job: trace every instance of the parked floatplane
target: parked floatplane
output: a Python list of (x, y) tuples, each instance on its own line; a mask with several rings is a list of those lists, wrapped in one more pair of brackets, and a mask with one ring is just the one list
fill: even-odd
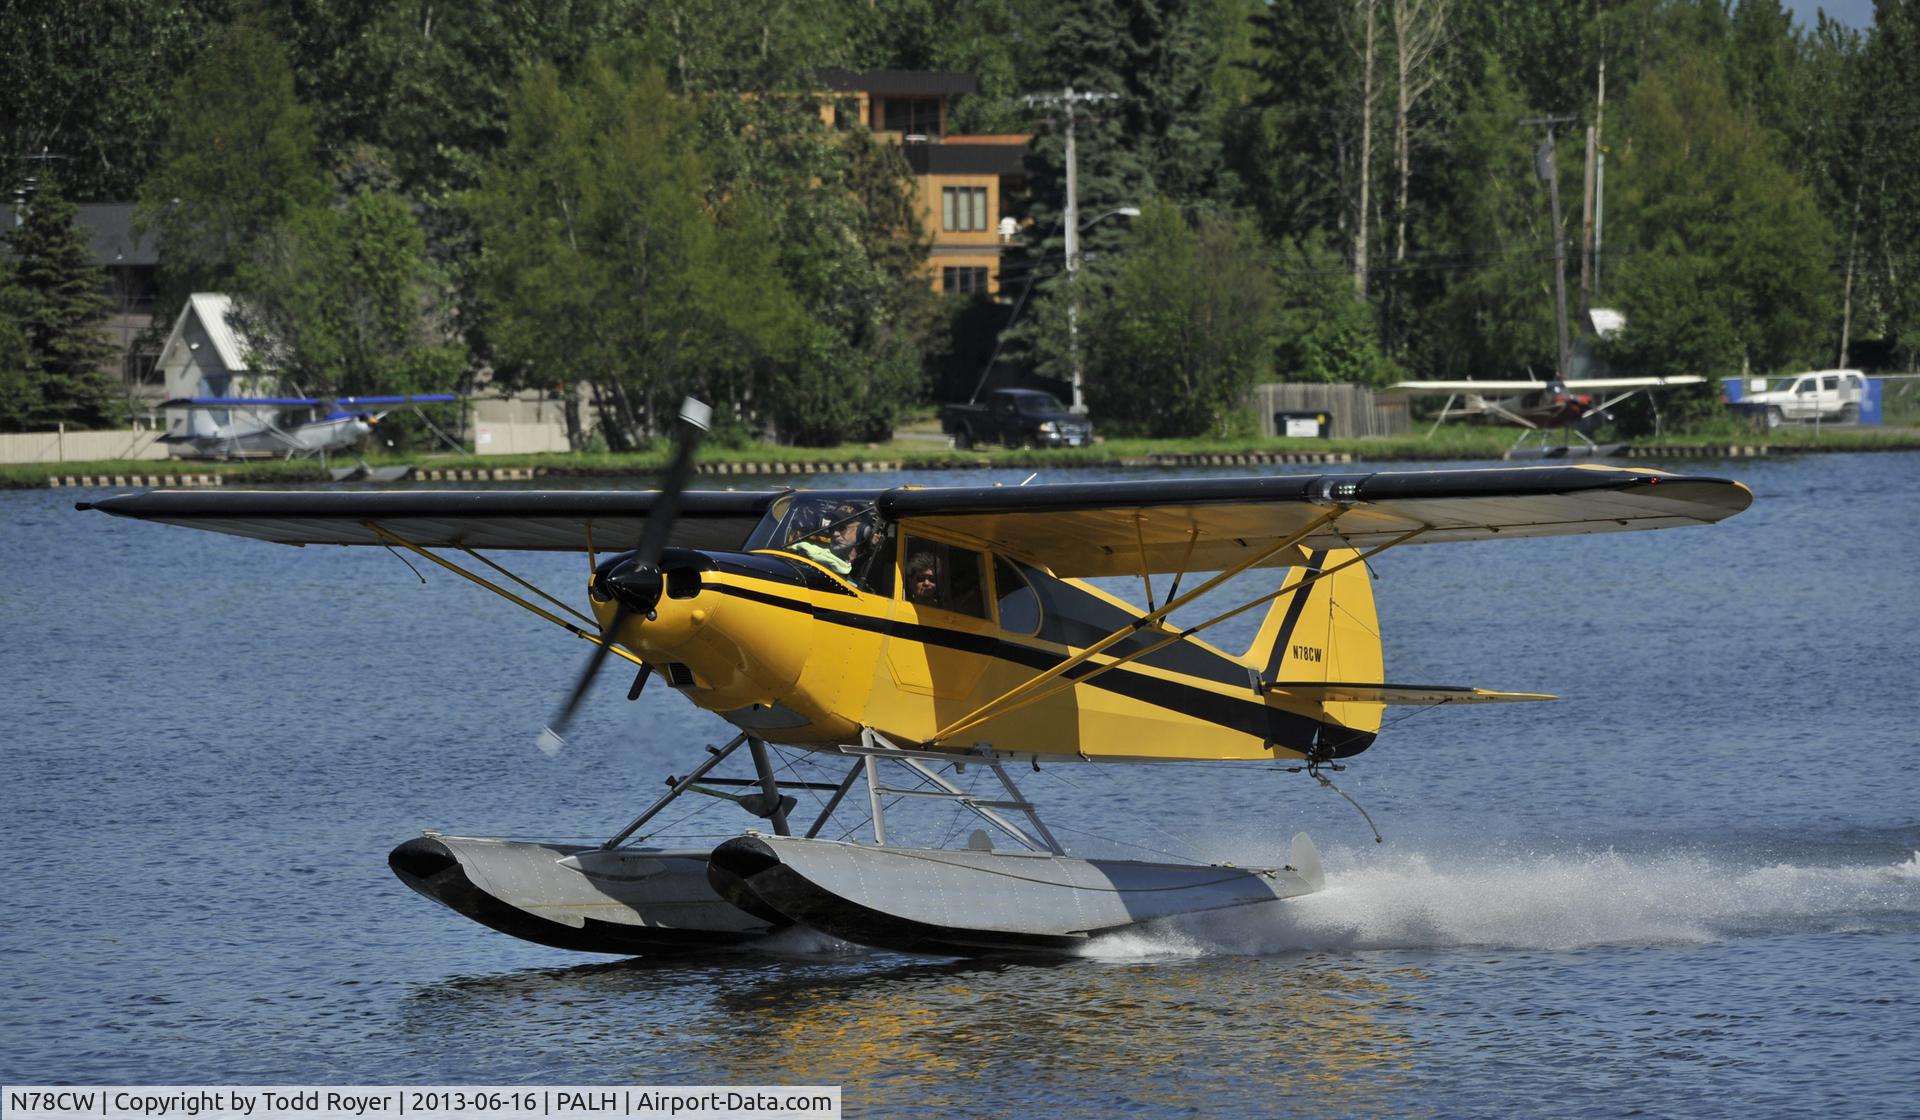
[[(1582, 466), (993, 487), (686, 492), (702, 417), (691, 401), (664, 488), (654, 492), (153, 492), (79, 504), (80, 508), (286, 543), (388, 546), (421, 554), (594, 643), (593, 659), (542, 744), (551, 749), (608, 652), (638, 666), (629, 699), (653, 676), (740, 728), (619, 834), (591, 846), (426, 835), (399, 845), (389, 863), (409, 886), (494, 929), (561, 948), (640, 955), (744, 943), (797, 923), (861, 944), (908, 951), (967, 954), (1056, 949), (1188, 914), (1273, 903), (1320, 887), (1319, 856), (1297, 836), (1289, 866), (1265, 868), (1074, 858), (1014, 782), (1014, 764), (1282, 760), (1318, 776), (1373, 743), (1385, 707), (1550, 699), (1542, 694), (1387, 684), (1366, 559), (1399, 545), (1649, 529), (1714, 522), (1745, 509), (1752, 497), (1740, 483), (1645, 470)], [(767, 823), (712, 848), (638, 847), (666, 805), (695, 790), (728, 798)], [(563, 550), (584, 554), (591, 616), (521, 584), (546, 606), (495, 580), (482, 550)], [(983, 823), (961, 849), (889, 842), (887, 803), (927, 795), (964, 805)], [(1278, 573), (1263, 592), (1198, 625), (1176, 627), (1168, 616), (1254, 568)], [(1250, 650), (1237, 657), (1199, 639), (1200, 630), (1261, 606), (1267, 611)], [(770, 744), (842, 762), (835, 781), (801, 782), (771, 764)], [(871, 839), (858, 843), (819, 835), (862, 783)], [(1080, 580), (1104, 575), (1141, 578), (1147, 605), (1141, 610)], [(967, 765), (991, 773), (999, 790), (980, 795), (952, 780)], [(798, 793), (821, 806), (798, 835)], [(751, 776), (715, 774), (745, 749)], [(1184, 592), (1182, 578), (1216, 572)], [(1173, 581), (1156, 599), (1154, 576)]]

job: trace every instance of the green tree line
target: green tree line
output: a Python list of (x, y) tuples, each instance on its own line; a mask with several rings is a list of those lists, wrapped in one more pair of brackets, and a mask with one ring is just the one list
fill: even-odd
[[(656, 435), (684, 392), (716, 401), (725, 434), (811, 444), (882, 438), (905, 410), (938, 393), (937, 370), (977, 366), (1005, 326), (1001, 360), (1064, 381), (1078, 374), (1103, 425), (1169, 436), (1231, 431), (1250, 383), (1512, 376), (1557, 368), (1553, 250), (1564, 252), (1576, 331), (1586, 306), (1624, 311), (1628, 328), (1599, 352), (1622, 373), (1762, 374), (1842, 364), (1911, 369), (1920, 358), (1920, 240), (1920, 14), (1909, 0), (1879, 0), (1871, 29), (1795, 25), (1776, 0), (1602, 0), (1554, 6), (1515, 0), (578, 0), (531, 6), (504, 0), (109, 0), (89, 5), (14, 3), (0, 53), (18, 91), (0, 111), (0, 161), (9, 184), (39, 181), (0, 260), (0, 427), (115, 421), (116, 397), (87, 328), (104, 313), (67, 200), (135, 198), (163, 259), (162, 331), (190, 291), (230, 291), (264, 361), (313, 394), (536, 387), (588, 402), (608, 445), (629, 448)], [(861, 126), (837, 127), (816, 74), (828, 68), (964, 70), (980, 89), (953, 104), (953, 130), (1033, 133), (1024, 189), (1003, 204), (1024, 228), (1005, 260), (999, 309), (932, 292), (905, 161)], [(1073, 107), (1082, 256), (1065, 268), (1065, 125), (1066, 88), (1100, 95)], [(1547, 204), (1550, 169), (1563, 200), (1558, 228)]]

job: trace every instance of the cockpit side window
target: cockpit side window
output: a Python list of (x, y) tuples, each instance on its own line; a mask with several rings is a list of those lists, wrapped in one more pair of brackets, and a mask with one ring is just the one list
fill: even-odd
[(988, 618), (983, 553), (915, 536), (907, 536), (904, 550), (902, 582), (906, 600), (920, 606), (943, 609), (983, 619)]
[(994, 576), (999, 626), (1006, 632), (1030, 636), (1039, 630), (1041, 615), (1038, 597), (1027, 580), (1017, 567), (1002, 557), (994, 556)]

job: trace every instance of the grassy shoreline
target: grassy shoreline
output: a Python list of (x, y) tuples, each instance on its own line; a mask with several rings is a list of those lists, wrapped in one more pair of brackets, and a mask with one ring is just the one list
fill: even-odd
[[(1444, 428), (1430, 439), (1420, 435), (1352, 440), (1238, 438), (1205, 440), (1112, 439), (1084, 449), (1037, 451), (992, 448), (959, 452), (926, 439), (820, 448), (802, 448), (763, 444), (704, 448), (702, 467), (719, 474), (729, 465), (759, 465), (764, 475), (849, 464), (885, 465), (886, 469), (915, 470), (990, 468), (1058, 469), (1175, 464), (1193, 456), (1351, 456), (1351, 462), (1500, 460), (1514, 439), (1510, 429)], [(30, 488), (73, 477), (214, 475), (234, 484), (283, 484), (329, 482), (330, 474), (315, 461), (259, 460), (227, 463), (189, 460), (114, 460), (103, 461), (0, 465), (0, 488)], [(1769, 433), (1716, 432), (1669, 436), (1657, 442), (1635, 441), (1640, 457), (1657, 457), (1662, 448), (1696, 454), (1718, 448), (1758, 448), (1769, 454), (1920, 450), (1920, 428), (1785, 429)], [(540, 476), (573, 478), (647, 476), (663, 469), (669, 451), (664, 445), (632, 453), (591, 452), (574, 454), (369, 456), (373, 467), (404, 464), (433, 469), (530, 469)]]

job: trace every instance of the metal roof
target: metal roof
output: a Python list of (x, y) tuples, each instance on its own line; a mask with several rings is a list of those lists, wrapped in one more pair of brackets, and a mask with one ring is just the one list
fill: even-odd
[[(100, 266), (153, 266), (158, 264), (157, 236), (151, 231), (136, 239), (132, 229), (136, 204), (129, 202), (77, 204), (76, 222), (88, 231), (93, 264)], [(0, 230), (12, 230), (15, 220), (14, 207), (0, 207)]]
[(185, 327), (190, 317), (197, 317), (213, 345), (225, 369), (235, 372), (245, 372), (249, 369), (246, 359), (250, 345), (229, 320), (232, 307), (231, 297), (223, 293), (193, 293), (183, 307), (173, 326), (166, 344), (161, 351), (163, 363), (182, 341)]
[(977, 92), (977, 81), (973, 75), (961, 72), (946, 72), (894, 70), (855, 71), (840, 69), (824, 69), (816, 73), (816, 80), (831, 91), (861, 91), (885, 94), (949, 95), (971, 94)]

